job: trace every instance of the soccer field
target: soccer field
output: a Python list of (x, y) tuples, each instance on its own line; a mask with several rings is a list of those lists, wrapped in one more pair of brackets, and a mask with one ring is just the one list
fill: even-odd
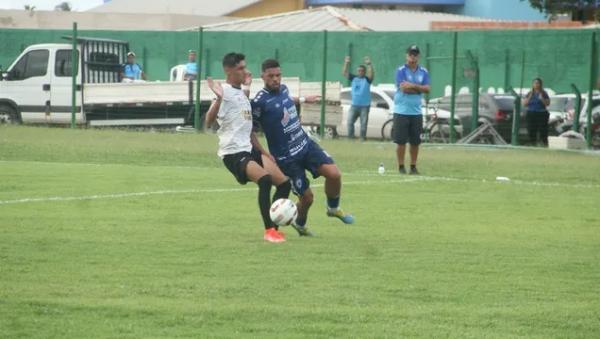
[[(216, 156), (217, 137), (208, 135), (0, 126), (0, 338), (157, 338), (161, 337), (350, 338), (418, 337), (431, 338), (600, 338), (600, 158), (597, 154), (528, 149), (445, 146), (423, 146), (419, 177), (398, 175), (395, 166), (394, 144), (372, 142), (322, 141), (343, 172), (342, 206), (357, 217), (354, 226), (326, 217), (322, 179), (314, 180), (315, 202), (308, 220), (316, 238), (299, 238), (291, 228), (284, 229), (288, 240), (285, 244), (264, 243), (254, 184), (239, 186)], [(377, 175), (379, 162), (386, 164), (387, 174)], [(496, 176), (510, 177), (511, 182), (497, 182)]]

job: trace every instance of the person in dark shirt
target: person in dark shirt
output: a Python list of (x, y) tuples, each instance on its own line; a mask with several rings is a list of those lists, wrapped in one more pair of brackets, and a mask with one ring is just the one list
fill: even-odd
[(274, 160), (285, 175), (290, 178), (293, 193), (299, 197), (298, 208), (298, 217), (291, 223), (300, 236), (312, 236), (306, 225), (308, 211), (313, 202), (313, 194), (305, 171), (309, 171), (315, 179), (321, 176), (325, 178), (325, 191), (327, 198), (327, 216), (337, 218), (346, 224), (354, 224), (354, 217), (341, 209), (340, 204), (341, 188), (342, 184), (341, 173), (331, 156), (307, 135), (303, 129), (295, 106), (304, 102), (311, 103), (317, 102), (320, 96), (293, 97), (287, 87), (281, 83), (282, 72), (278, 61), (271, 59), (266, 59), (262, 65), (262, 78), (266, 87), (259, 91), (251, 102), (252, 110), (252, 117), (254, 124), (264, 132), (269, 151), (263, 148), (254, 132), (251, 136), (253, 146), (263, 154)]
[(543, 145), (548, 146), (548, 129), (549, 113), (546, 109), (550, 103), (550, 99), (548, 94), (544, 89), (542, 80), (539, 78), (535, 78), (533, 82), (531, 91), (527, 94), (523, 100), (523, 104), (527, 109), (526, 118), (527, 126), (530, 142), (532, 145), (536, 145), (538, 141), (538, 134)]

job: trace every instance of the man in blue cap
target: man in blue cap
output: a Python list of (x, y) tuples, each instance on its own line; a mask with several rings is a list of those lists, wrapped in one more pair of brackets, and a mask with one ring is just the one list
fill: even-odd
[(423, 125), (422, 109), (421, 104), (424, 93), (429, 93), (430, 89), (430, 80), (428, 71), (423, 67), (418, 64), (420, 53), (420, 49), (415, 45), (411, 45), (406, 52), (406, 63), (398, 68), (396, 72), (396, 93), (394, 99), (394, 118), (393, 129), (394, 133), (393, 137), (394, 141), (397, 145), (397, 158), (400, 174), (406, 174), (407, 173), (404, 163), (406, 144), (410, 142), (410, 174), (416, 175), (419, 174), (416, 166)]

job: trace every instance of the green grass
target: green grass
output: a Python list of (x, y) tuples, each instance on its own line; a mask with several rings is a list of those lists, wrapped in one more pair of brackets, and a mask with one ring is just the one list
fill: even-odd
[[(414, 337), (437, 338), (600, 338), (600, 174), (600, 155), (542, 150), (425, 146), (422, 151), (420, 180), (394, 173), (394, 145), (373, 142), (323, 141), (323, 146), (333, 155), (344, 174), (343, 206), (356, 215), (357, 223), (349, 227), (325, 216), (322, 187), (315, 188), (316, 200), (308, 223), (319, 236), (309, 239), (297, 237), (291, 229), (286, 230), (288, 243), (275, 245), (263, 243), (254, 185), (238, 186), (216, 156), (216, 136), (0, 126), (0, 338), (157, 338), (161, 337), (354, 338)], [(52, 197), (91, 197), (87, 199), (7, 202), (21, 199)], [(376, 175), (379, 162), (385, 162), (389, 174)], [(148, 195), (114, 197), (110, 194), (156, 192)], [(495, 176), (511, 177), (510, 183), (495, 182)]]

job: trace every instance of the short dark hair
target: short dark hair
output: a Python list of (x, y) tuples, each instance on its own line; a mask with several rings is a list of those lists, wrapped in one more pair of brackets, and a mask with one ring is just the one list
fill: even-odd
[(264, 73), (267, 69), (280, 67), (280, 65), (278, 61), (274, 59), (266, 59), (262, 64), (262, 70)]
[(366, 73), (366, 66), (361, 64), (361, 65), (358, 66), (358, 68), (363, 69)]
[(222, 63), (223, 67), (234, 67), (238, 65), (241, 61), (245, 60), (245, 55), (240, 53), (233, 52), (226, 54), (223, 58)]

